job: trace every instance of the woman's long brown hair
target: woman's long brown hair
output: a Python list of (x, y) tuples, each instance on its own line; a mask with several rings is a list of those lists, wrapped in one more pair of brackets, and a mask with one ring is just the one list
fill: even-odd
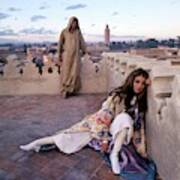
[[(117, 88), (110, 92), (110, 95), (115, 94), (115, 96), (125, 97), (125, 104), (126, 108), (128, 108), (130, 107), (130, 103), (132, 99), (135, 94), (133, 89), (133, 85), (134, 81), (137, 76), (142, 76), (147, 80), (149, 78), (149, 74), (143, 69), (142, 68), (138, 68), (130, 73), (128, 77), (126, 78), (125, 83), (121, 86)], [(146, 84), (142, 92), (137, 96), (138, 100), (139, 108), (140, 112), (145, 112), (147, 109), (147, 86)]]

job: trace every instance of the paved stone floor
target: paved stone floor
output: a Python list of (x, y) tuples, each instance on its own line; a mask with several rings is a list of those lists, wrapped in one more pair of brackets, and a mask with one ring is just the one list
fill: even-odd
[(94, 112), (98, 109), (105, 96), (101, 94), (97, 95), (82, 95), (66, 99), (62, 99), (59, 95), (49, 96), (6, 96), (0, 97), (0, 176), (0, 180), (103, 180), (120, 180), (120, 178), (114, 175), (109, 168), (100, 155), (100, 154), (89, 148), (85, 148), (76, 154), (70, 155), (66, 155), (55, 150), (48, 152), (34, 153), (36, 152), (24, 152), (19, 149), (19, 145), (27, 143), (37, 138), (50, 135), (60, 129), (66, 128), (78, 121), (87, 114)]

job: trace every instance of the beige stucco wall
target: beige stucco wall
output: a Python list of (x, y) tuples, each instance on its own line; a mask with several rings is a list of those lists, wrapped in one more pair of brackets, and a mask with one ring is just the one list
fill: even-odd
[[(18, 63), (17, 61), (10, 61), (4, 68), (4, 75), (0, 77), (0, 95), (22, 95), (45, 94), (59, 94), (60, 84), (60, 74), (58, 74), (58, 70), (56, 66), (52, 63), (50, 64), (46, 64), (43, 68), (43, 73), (41, 76), (38, 72), (38, 70), (33, 63), (29, 62), (24, 65), (23, 70), (23, 74), (20, 74), (19, 71), (20, 69), (16, 67)], [(93, 63), (89, 58), (89, 56), (85, 56), (87, 57), (82, 58), (82, 62), (81, 75), (82, 84), (81, 93), (101, 93), (107, 91), (107, 68), (106, 64), (102, 61), (99, 63)], [(53, 70), (53, 73), (48, 73), (48, 69), (50, 66)]]

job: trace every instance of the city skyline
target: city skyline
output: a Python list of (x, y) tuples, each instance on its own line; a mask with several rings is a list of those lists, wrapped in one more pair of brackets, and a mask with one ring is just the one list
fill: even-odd
[(90, 0), (92, 1), (84, 0), (53, 0), (50, 2), (43, 0), (38, 1), (34, 0), (24, 1), (26, 0), (1, 0), (0, 17), (0, 41), (6, 40), (33, 41), (57, 41), (61, 30), (66, 27), (68, 20), (71, 16), (76, 16), (79, 20), (81, 29), (86, 41), (103, 41), (104, 30), (107, 23), (109, 25), (111, 32), (111, 40), (126, 39), (151, 38), (174, 38), (180, 34), (180, 24), (178, 20), (180, 17), (180, 1), (176, 0), (153, 0), (149, 1), (139, 0), (134, 0), (130, 2), (123, 0), (100, 1)]

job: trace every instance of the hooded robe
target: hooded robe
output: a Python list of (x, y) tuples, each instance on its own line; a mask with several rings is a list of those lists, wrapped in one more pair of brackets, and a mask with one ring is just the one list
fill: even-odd
[(86, 49), (84, 40), (79, 27), (75, 30), (73, 32), (69, 32), (72, 25), (72, 22), (78, 18), (72, 17), (69, 21), (68, 26), (62, 31), (59, 39), (58, 50), (59, 55), (59, 59), (62, 59), (61, 69), (60, 82), (60, 92), (73, 93), (79, 91), (80, 87), (81, 87), (80, 74), (81, 59), (81, 55), (85, 53)]

